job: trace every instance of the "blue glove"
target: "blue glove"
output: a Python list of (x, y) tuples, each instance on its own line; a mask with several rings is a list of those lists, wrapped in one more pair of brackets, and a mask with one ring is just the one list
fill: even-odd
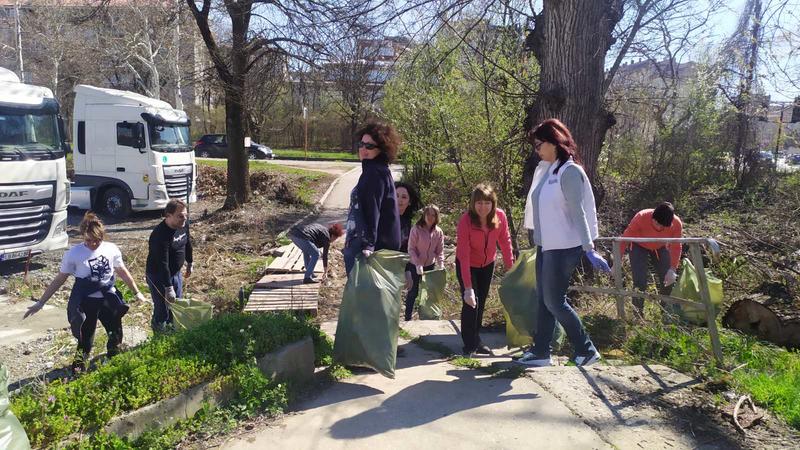
[(612, 271), (607, 262), (599, 253), (593, 249), (586, 252), (586, 256), (589, 261), (592, 265), (595, 270), (599, 270), (608, 273)]

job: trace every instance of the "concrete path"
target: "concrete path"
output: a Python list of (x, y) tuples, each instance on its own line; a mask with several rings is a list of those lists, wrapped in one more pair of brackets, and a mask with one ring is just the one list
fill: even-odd
[(34, 303), (24, 301), (11, 304), (9, 298), (0, 294), (0, 345), (8, 346), (35, 339), (47, 335), (48, 330), (66, 328), (66, 309), (46, 304), (34, 317), (23, 320), (23, 316), (27, 310)]
[[(548, 448), (559, 449), (601, 449), (612, 448), (593, 430), (570, 412), (563, 403), (527, 378), (493, 378), (481, 371), (456, 368), (435, 352), (427, 351), (414, 344), (405, 344), (406, 355), (397, 360), (396, 378), (392, 380), (371, 372), (356, 375), (333, 385), (315, 398), (297, 406), (296, 411), (268, 427), (227, 442), (221, 447), (225, 449), (254, 449), (277, 448), (308, 449), (357, 449), (448, 448), (471, 449), (529, 448), (546, 439)], [(336, 324), (325, 325), (329, 332)], [(451, 328), (450, 335), (456, 337)]]
[[(643, 449), (727, 449), (741, 447), (735, 436), (680, 400), (699, 382), (663, 366), (639, 366), (621, 367), (598, 365), (585, 369), (563, 366), (528, 370), (519, 378), (493, 377), (487, 370), (456, 367), (427, 346), (402, 341), (407, 354), (397, 360), (396, 378), (392, 380), (371, 372), (362, 372), (333, 385), (316, 396), (296, 406), (295, 411), (266, 427), (230, 439), (221, 447), (228, 450), (274, 448), (313, 449), (454, 448)], [(462, 346), (456, 321), (413, 321), (401, 323), (404, 329), (428, 343), (443, 345), (456, 352)], [(505, 368), (513, 366), (504, 345), (504, 334), (482, 332), (482, 340), (495, 350), (496, 357), (478, 358), (484, 367)], [(329, 322), (322, 325), (327, 333), (334, 334), (336, 323)]]

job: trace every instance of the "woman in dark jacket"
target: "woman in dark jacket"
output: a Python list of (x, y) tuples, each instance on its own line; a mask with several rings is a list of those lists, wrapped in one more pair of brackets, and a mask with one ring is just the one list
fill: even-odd
[(380, 123), (370, 123), (356, 134), (360, 136), (359, 157), (362, 162), (362, 173), (356, 186), (351, 193), (346, 232), (346, 238), (343, 252), (346, 272), (349, 274), (359, 253), (367, 258), (375, 251), (383, 249), (399, 250), (401, 245), (400, 219), (394, 183), (388, 164), (394, 161), (397, 155), (401, 140), (399, 135), (391, 125)]
[[(404, 253), (408, 253), (408, 246), (410, 233), (412, 228), (414, 215), (420, 207), (420, 200), (419, 195), (413, 186), (404, 182), (396, 182), (395, 185), (400, 220), (401, 236), (401, 244), (400, 251)], [(408, 263), (405, 270), (406, 284), (406, 289), (411, 289), (413, 285), (413, 278), (412, 273), (415, 272), (415, 267), (410, 263)]]

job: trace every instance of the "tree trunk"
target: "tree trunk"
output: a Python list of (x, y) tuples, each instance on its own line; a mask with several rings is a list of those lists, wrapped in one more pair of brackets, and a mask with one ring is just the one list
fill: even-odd
[(250, 4), (245, 6), (236, 4), (228, 6), (228, 11), (231, 17), (232, 30), (231, 65), (231, 80), (225, 87), (226, 119), (226, 132), (229, 144), (229, 152), (227, 170), (228, 179), (227, 196), (224, 206), (227, 209), (235, 209), (249, 201), (250, 195), (249, 170), (249, 162), (244, 145), (245, 132), (244, 127), (245, 114), (244, 109), (244, 97), (248, 54), (246, 49), (247, 45), (247, 31), (249, 27), (250, 13)]
[[(615, 123), (613, 116), (606, 110), (604, 102), (605, 61), (607, 51), (613, 43), (612, 32), (622, 16), (622, 0), (544, 0), (542, 12), (536, 17), (535, 28), (528, 37), (527, 44), (539, 62), (541, 69), (539, 94), (527, 111), (526, 129), (530, 129), (547, 118), (558, 118), (570, 129), (577, 144), (582, 163), (594, 185), (597, 180), (597, 162), (607, 129)], [(525, 178), (529, 180), (536, 165), (528, 163), (525, 169)]]
[(734, 156), (734, 169), (738, 187), (747, 187), (750, 177), (749, 166), (753, 164), (752, 150), (747, 147), (750, 140), (750, 124), (752, 112), (752, 92), (757, 72), (758, 56), (761, 40), (761, 23), (763, 19), (761, 0), (755, 0), (752, 4), (752, 29), (745, 61), (745, 73), (740, 83), (740, 89), (735, 104), (737, 111), (737, 135)]

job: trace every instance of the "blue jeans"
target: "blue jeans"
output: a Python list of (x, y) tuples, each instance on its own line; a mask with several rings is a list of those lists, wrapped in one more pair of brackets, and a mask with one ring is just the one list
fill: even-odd
[(301, 237), (289, 234), (288, 238), (302, 251), (304, 261), (305, 273), (304, 277), (308, 279), (313, 277), (314, 269), (320, 256), (319, 250), (314, 243)]
[(534, 338), (533, 354), (540, 358), (549, 358), (551, 353), (551, 344), (555, 330), (555, 320), (562, 325), (572, 345), (576, 356), (584, 356), (593, 355), (596, 350), (578, 316), (574, 310), (567, 301), (567, 295), (570, 279), (582, 257), (583, 251), (581, 246), (573, 248), (543, 251), (541, 247), (537, 247), (536, 270), (539, 307), (537, 322), (537, 327)]
[[(147, 274), (146, 279), (153, 301), (153, 316), (151, 322), (152, 328), (157, 331), (163, 331), (165, 324), (173, 324), (173, 316), (167, 305), (165, 297), (165, 290), (163, 286), (155, 286), (152, 281), (158, 279), (154, 274)], [(182, 297), (182, 275), (180, 271), (171, 278), (172, 286), (174, 287), (177, 299)]]

